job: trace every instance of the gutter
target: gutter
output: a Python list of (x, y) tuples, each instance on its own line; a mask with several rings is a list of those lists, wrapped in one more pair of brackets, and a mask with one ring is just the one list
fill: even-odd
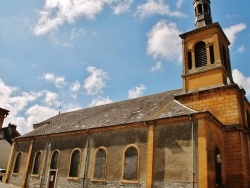
[(49, 135), (46, 135), (48, 140), (47, 141), (46, 149), (46, 153), (45, 157), (43, 170), (42, 177), (40, 183), (40, 188), (42, 187), (45, 182), (44, 181), (46, 171), (48, 159), (48, 154), (50, 147), (50, 140)]
[(195, 180), (196, 172), (195, 174), (196, 170), (196, 166), (195, 168), (196, 163), (195, 158), (195, 148), (194, 143), (195, 145), (194, 134), (194, 121), (192, 115), (192, 114), (187, 115), (189, 116), (189, 119), (191, 123), (191, 133), (192, 149), (192, 159), (193, 163), (192, 172), (193, 170), (192, 177), (193, 177), (192, 180), (193, 188), (195, 188)]
[(90, 141), (90, 137), (89, 128), (87, 128), (87, 137), (88, 135), (87, 140), (87, 145), (86, 149), (87, 149), (86, 153), (85, 162), (84, 172), (83, 181), (83, 188), (88, 187), (88, 179), (87, 174), (88, 174), (89, 158), (90, 157), (89, 154), (90, 147), (89, 149)]

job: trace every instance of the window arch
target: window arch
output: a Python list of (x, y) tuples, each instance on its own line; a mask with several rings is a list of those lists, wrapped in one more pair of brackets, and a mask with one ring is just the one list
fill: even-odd
[(207, 65), (207, 61), (206, 46), (205, 42), (201, 41), (199, 42), (195, 45), (195, 64), (196, 68), (202, 67)]
[(138, 149), (134, 146), (130, 146), (125, 150), (124, 155), (123, 173), (123, 180), (135, 181), (138, 180), (138, 174), (139, 158)]
[(102, 147), (100, 147), (96, 152), (95, 156), (95, 160), (94, 173), (93, 178), (97, 180), (105, 180), (106, 176), (106, 169), (107, 157), (107, 153), (106, 148)]
[(18, 152), (16, 156), (15, 163), (13, 171), (13, 173), (19, 173), (19, 168), (20, 166), (22, 153), (20, 152)]
[(71, 155), (70, 166), (69, 173), (69, 177), (78, 177), (79, 172), (80, 158), (80, 151), (79, 149), (75, 149), (72, 153)]
[(197, 8), (198, 12), (198, 16), (200, 13), (201, 15), (203, 11), (202, 10), (202, 4), (198, 4)]
[(57, 150), (55, 150), (52, 154), (50, 166), (50, 169), (58, 169), (59, 161), (59, 151)]
[(38, 151), (35, 155), (35, 157), (33, 167), (32, 174), (38, 175), (39, 173), (40, 166), (41, 162), (41, 155), (42, 155), (41, 151)]

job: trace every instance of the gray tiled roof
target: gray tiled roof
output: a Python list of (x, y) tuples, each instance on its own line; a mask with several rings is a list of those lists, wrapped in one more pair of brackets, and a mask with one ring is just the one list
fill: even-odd
[(194, 111), (186, 107), (178, 102), (174, 100), (174, 96), (181, 94), (182, 90), (173, 90), (171, 91), (165, 92), (148, 96), (127, 100), (94, 107), (79, 110), (60, 114), (53, 117), (38, 124), (42, 126), (22, 136), (23, 137), (51, 134), (56, 133), (60, 133), (79, 130), (110, 126), (132, 123), (171, 117), (183, 115), (193, 113)]

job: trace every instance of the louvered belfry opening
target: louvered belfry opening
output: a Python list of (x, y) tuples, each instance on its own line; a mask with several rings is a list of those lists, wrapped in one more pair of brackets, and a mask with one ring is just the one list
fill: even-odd
[(199, 42), (195, 45), (195, 64), (196, 68), (202, 67), (207, 65), (207, 61), (206, 46), (205, 42), (201, 42), (203, 41)]

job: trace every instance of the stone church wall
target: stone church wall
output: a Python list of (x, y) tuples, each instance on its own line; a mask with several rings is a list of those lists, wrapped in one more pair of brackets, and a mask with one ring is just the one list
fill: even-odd
[(191, 139), (192, 131), (191, 122), (183, 122), (181, 123), (175, 123), (166, 125), (162, 125), (156, 126), (155, 131), (155, 141), (154, 162), (155, 160), (154, 167), (154, 186), (159, 188), (164, 187), (192, 187), (193, 171), (193, 166), (192, 144)]
[[(15, 143), (14, 148), (15, 148), (13, 154), (11, 161), (11, 167), (9, 177), (10, 175), (9, 182), (10, 183), (16, 185), (21, 185), (21, 184), (23, 180), (24, 175), (25, 177), (25, 170), (28, 154), (29, 150), (30, 142), (28, 139), (27, 141), (23, 141), (17, 142)], [(13, 170), (16, 157), (19, 151), (20, 152), (22, 153), (21, 161), (20, 162), (19, 173), (17, 174), (13, 174)]]
[[(143, 128), (137, 128), (122, 130), (117, 130), (104, 132), (94, 133), (91, 137), (90, 148), (91, 148), (90, 152), (90, 156), (88, 178), (89, 180), (93, 180), (94, 158), (96, 150), (101, 146), (106, 148), (108, 157), (107, 162), (107, 175), (106, 180), (108, 180), (103, 184), (99, 183), (101, 182), (90, 181), (89, 187), (120, 187), (118, 186), (127, 187), (145, 187), (146, 175), (147, 146), (147, 135), (148, 127)], [(121, 179), (122, 177), (123, 156), (125, 149), (130, 145), (139, 147), (139, 184), (135, 184), (137, 185), (123, 183)]]

